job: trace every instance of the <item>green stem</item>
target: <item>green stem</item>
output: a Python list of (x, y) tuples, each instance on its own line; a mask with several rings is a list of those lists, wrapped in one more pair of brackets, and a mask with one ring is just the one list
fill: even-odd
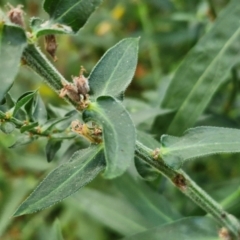
[(135, 152), (136, 156), (140, 158), (156, 169), (162, 174), (166, 176), (181, 192), (191, 199), (204, 210), (212, 215), (217, 222), (222, 226), (226, 227), (232, 234), (237, 239), (239, 238), (240, 226), (238, 220), (233, 216), (224, 211), (222, 207), (214, 200), (202, 189), (182, 170), (174, 170), (169, 167), (160, 159), (157, 160), (152, 157), (153, 150), (147, 148), (138, 141), (136, 144), (136, 150)]
[[(152, 156), (153, 151), (145, 146), (138, 141), (136, 144), (136, 150), (135, 152), (136, 156), (142, 159), (168, 178), (174, 185), (188, 197), (194, 201), (198, 205), (208, 213), (210, 213), (220, 225), (226, 227), (230, 232), (234, 236), (238, 239), (240, 230), (239, 222), (231, 215), (224, 211), (220, 205), (215, 201), (194, 182), (184, 171), (180, 170), (176, 171), (167, 166), (162, 160), (155, 160)], [(57, 92), (62, 88), (61, 81), (65, 79), (58, 73), (58, 72), (55, 68), (37, 48), (33, 45), (29, 45), (24, 52), (23, 58), (27, 65), (29, 66), (45, 79), (46, 82)], [(67, 100), (76, 107), (77, 104), (73, 101)]]
[[(69, 83), (56, 69), (52, 64), (40, 50), (33, 44), (29, 44), (25, 49), (22, 57), (24, 64), (28, 65), (31, 68), (42, 77), (45, 82), (58, 94), (63, 87), (63, 83)], [(64, 99), (76, 107), (80, 104), (75, 102), (67, 96), (64, 97)]]
[[(25, 122), (20, 120), (13, 117), (8, 118), (4, 112), (0, 111), (0, 120), (4, 120), (4, 121), (13, 123), (16, 127), (17, 129), (21, 129), (22, 127), (26, 126), (26, 124)], [(35, 128), (27, 130), (27, 132), (32, 133), (30, 134), (35, 135), (41, 137), (46, 137), (50, 138), (53, 133), (55, 134), (59, 132), (57, 129), (53, 129), (50, 131), (48, 131), (42, 132), (36, 129), (38, 127), (35, 127)], [(67, 139), (68, 135), (66, 132), (66, 137)], [(32, 124), (33, 123), (28, 123), (28, 125)]]

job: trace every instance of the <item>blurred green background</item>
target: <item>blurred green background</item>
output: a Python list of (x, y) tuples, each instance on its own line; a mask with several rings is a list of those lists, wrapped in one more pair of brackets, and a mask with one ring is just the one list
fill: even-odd
[[(19, 134), (17, 130), (10, 135), (0, 132), (0, 240), (54, 239), (54, 233), (58, 225), (52, 225), (57, 218), (64, 238), (70, 240), (78, 239), (83, 240), (111, 240), (130, 235), (136, 232), (168, 222), (155, 216), (156, 210), (151, 209), (151, 203), (157, 199), (158, 203), (154, 203), (155, 207), (164, 208), (174, 220), (183, 216), (194, 216), (205, 215), (202, 211), (167, 182), (165, 178), (159, 177), (156, 181), (145, 183), (136, 177), (134, 168), (126, 175), (113, 181), (104, 180), (100, 176), (84, 189), (68, 199), (44, 211), (30, 215), (14, 218), (10, 218), (14, 211), (21, 202), (47, 174), (52, 169), (69, 158), (69, 144), (66, 140), (52, 163), (47, 163), (45, 155), (46, 139), (40, 139), (28, 145), (13, 149), (8, 149)], [(211, 27), (215, 18), (228, 2), (227, 0), (106, 0), (91, 17), (83, 29), (75, 36), (57, 36), (59, 46), (57, 53), (58, 60), (55, 64), (57, 68), (69, 81), (72, 75), (77, 75), (82, 64), (89, 74), (94, 66), (106, 50), (122, 39), (128, 37), (140, 37), (139, 60), (135, 76), (126, 93), (125, 105), (132, 115), (133, 119), (139, 130), (149, 133), (158, 139), (160, 135), (166, 132), (171, 114), (146, 113), (150, 107), (160, 107), (167, 87), (178, 65), (188, 52)], [(240, 182), (240, 154), (230, 155), (208, 156), (208, 161), (201, 159), (186, 164), (185, 169), (193, 179), (216, 199), (221, 202), (228, 197), (230, 193), (237, 190)], [(215, 95), (205, 112), (198, 121), (196, 125), (208, 125), (240, 128), (239, 96), (239, 80), (235, 86), (231, 78), (239, 79), (239, 66), (235, 67), (231, 75), (226, 79), (225, 83)], [(66, 109), (66, 103), (60, 100), (58, 96), (41, 81), (40, 77), (27, 68), (22, 66), (10, 93), (16, 99), (26, 91), (38, 89), (47, 107), (53, 111), (55, 106)], [(40, 0), (11, 0), (12, 5), (22, 4), (26, 13), (26, 24), (31, 16), (39, 16), (47, 19), (47, 15), (43, 12)], [(229, 211), (240, 217), (239, 201), (227, 206)], [(0, 0), (1, 10), (6, 10), (6, 1)], [(43, 49), (43, 39), (39, 39), (39, 45)], [(236, 92), (233, 99), (233, 91)]]

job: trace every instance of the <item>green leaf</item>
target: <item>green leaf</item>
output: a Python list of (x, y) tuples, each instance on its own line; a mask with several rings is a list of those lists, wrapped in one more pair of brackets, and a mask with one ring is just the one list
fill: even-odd
[(105, 167), (105, 161), (101, 145), (96, 146), (92, 146), (89, 148), (75, 152), (69, 162), (65, 163), (61, 165), (50, 173), (40, 184), (35, 190), (20, 206), (15, 213), (14, 216), (17, 216), (25, 214), (29, 214), (43, 209), (49, 207), (54, 204), (58, 202), (71, 195), (87, 184), (97, 176)]
[(15, 107), (13, 109), (13, 114), (11, 115), (15, 116), (19, 109), (27, 103), (33, 98), (36, 93), (36, 91), (32, 92), (27, 92), (22, 95), (17, 101)]
[(32, 116), (35, 121), (37, 121), (40, 125), (44, 124), (47, 120), (47, 112), (43, 101), (39, 94), (36, 96), (35, 103), (35, 107), (34, 107)]
[(164, 115), (173, 112), (173, 110), (167, 109), (152, 108), (148, 108), (137, 112), (132, 113), (131, 116), (136, 126), (140, 124), (145, 122), (149, 122), (151, 123), (154, 118), (160, 115)]
[[(136, 181), (127, 174), (125, 174), (120, 177), (112, 181), (113, 187), (111, 190), (111, 195), (91, 189), (86, 188), (74, 195), (73, 198), (69, 199), (69, 204), (74, 205), (74, 207), (79, 208), (81, 212), (85, 212), (105, 226), (125, 236), (128, 236), (148, 229), (149, 227), (158, 226), (167, 222), (174, 221), (181, 216), (175, 212), (172, 206), (162, 195), (158, 194), (148, 186), (141, 181)], [(138, 199), (135, 201), (132, 199)]]
[(5, 97), (6, 101), (6, 104), (8, 108), (9, 109), (13, 108), (15, 104), (15, 100), (14, 100), (9, 92), (8, 92)]
[(16, 126), (15, 125), (14, 123), (10, 122), (3, 122), (0, 126), (0, 128), (2, 131), (3, 132), (6, 134), (9, 134), (14, 131)]
[(154, 240), (167, 240), (165, 239), (178, 240), (219, 240), (217, 233), (216, 226), (215, 222), (209, 218), (203, 217), (191, 217), (182, 219), (169, 224), (150, 229), (144, 232), (128, 237), (127, 237), (122, 240), (147, 240), (145, 239)]
[(92, 104), (89, 109), (83, 112), (83, 117), (84, 121), (90, 121), (90, 120), (98, 122), (103, 128), (103, 135), (105, 156), (107, 164), (104, 174), (105, 178), (114, 178), (124, 173), (130, 165), (134, 158), (135, 142), (136, 139), (135, 134), (135, 128), (130, 117), (128, 113), (125, 109), (121, 102), (109, 96), (103, 96), (98, 98), (96, 103)]
[(239, 55), (240, 49), (239, 45), (240, 39), (240, 27), (239, 23), (240, 7), (238, 0), (232, 0), (229, 4), (219, 16), (215, 22), (212, 28), (198, 43), (190, 52), (177, 70), (166, 94), (163, 104), (164, 108), (174, 108), (178, 110), (169, 128), (168, 133), (171, 134), (180, 134), (189, 127), (192, 127), (198, 118), (204, 110), (219, 87), (224, 81), (230, 70), (239, 60)]
[(147, 229), (146, 222), (138, 212), (132, 207), (130, 203), (123, 199), (119, 197), (115, 197), (105, 193), (96, 190), (90, 189), (85, 188), (80, 192), (74, 195), (72, 199), (70, 199), (70, 203), (78, 208), (82, 211), (84, 211), (93, 218), (97, 220), (102, 224), (111, 229), (112, 229), (122, 235), (128, 235), (143, 231)]
[(66, 25), (55, 23), (54, 23), (50, 21), (43, 21), (45, 20), (38, 18), (34, 17), (30, 19), (30, 25), (34, 35), (36, 36), (34, 37), (39, 37), (44, 35), (59, 34), (71, 34), (73, 33), (72, 28)]
[(78, 30), (84, 26), (90, 16), (100, 4), (101, 4), (102, 0), (87, 0), (89, 1), (81, 0), (70, 0), (66, 1), (56, 0), (45, 0), (43, 5), (45, 10), (50, 16), (50, 20), (45, 22), (39, 18), (35, 18), (31, 19), (31, 25), (35, 36), (38, 37), (42, 35), (49, 34), (65, 33), (69, 34), (70, 33), (74, 33), (78, 32)]
[(38, 122), (35, 122), (31, 123), (20, 128), (20, 132), (23, 133), (26, 131), (32, 130), (34, 128), (38, 126)]
[(9, 147), (10, 148), (14, 148), (20, 146), (25, 145), (32, 142), (33, 140), (34, 142), (35, 137), (33, 137), (28, 134), (26, 135), (20, 135), (17, 139), (14, 144)]
[(90, 94), (95, 100), (98, 96), (105, 95), (110, 95), (118, 98), (127, 87), (130, 83), (134, 75), (137, 63), (138, 53), (138, 44), (139, 38), (128, 38), (121, 41), (113, 47), (107, 51), (94, 68), (91, 73), (89, 78)]
[(163, 135), (161, 138), (161, 142), (160, 155), (169, 166), (173, 168), (180, 168), (183, 162), (186, 160), (217, 153), (233, 153), (240, 152), (240, 130), (236, 129), (227, 128), (211, 127), (198, 127), (187, 130), (182, 137), (175, 137), (167, 135)]
[(52, 228), (51, 228), (49, 233), (48, 238), (52, 240), (64, 240), (62, 234), (61, 230), (61, 226), (59, 220), (57, 220), (59, 219), (55, 220), (53, 226), (52, 224)]
[[(145, 226), (150, 227), (158, 226), (161, 224), (169, 223), (181, 217), (181, 216), (169, 202), (165, 197), (155, 191), (141, 180), (137, 178), (136, 179), (132, 178), (129, 174), (125, 174), (119, 178), (113, 180), (113, 182), (116, 186), (118, 191), (123, 194), (125, 199), (137, 210), (146, 221)], [(137, 201), (133, 201), (134, 198)]]
[[(2, 236), (6, 233), (8, 228), (12, 221), (12, 215), (17, 206), (20, 204), (23, 198), (31, 188), (32, 186), (32, 181), (30, 181), (26, 178), (22, 178), (18, 177), (15, 181), (12, 181), (10, 185), (8, 179), (8, 185), (7, 189), (4, 189), (3, 185), (1, 190), (4, 196), (1, 201), (1, 208), (0, 229), (0, 236)], [(22, 161), (21, 161), (18, 157), (17, 161), (24, 162)], [(6, 192), (10, 194), (9, 195), (5, 194)], [(4, 190), (8, 190), (8, 191), (4, 191)], [(2, 183), (3, 184), (3, 182), (1, 179)], [(6, 199), (6, 201), (3, 200)], [(39, 172), (39, 167), (38, 170)]]
[(57, 133), (51, 134), (51, 139), (59, 140), (70, 139), (75, 138), (76, 136), (76, 134), (74, 133), (68, 132), (64, 132), (62, 133)]
[(14, 81), (14, 79), (17, 74), (21, 57), (23, 50), (26, 45), (26, 37), (24, 32), (23, 29), (14, 25), (4, 25), (4, 24), (0, 19), (0, 79), (1, 83), (0, 94), (0, 102), (2, 101), (6, 93), (8, 92), (12, 85)]
[(47, 161), (50, 162), (52, 161), (55, 156), (55, 155), (60, 148), (61, 146), (62, 141), (51, 139), (49, 140), (48, 141), (48, 142), (46, 146), (46, 150), (45, 148), (46, 153)]
[(46, 123), (45, 122), (41, 128), (41, 130), (43, 133), (47, 131), (48, 130), (49, 130), (57, 124), (66, 120), (71, 116), (65, 116), (67, 117), (60, 118), (56, 118), (48, 120)]

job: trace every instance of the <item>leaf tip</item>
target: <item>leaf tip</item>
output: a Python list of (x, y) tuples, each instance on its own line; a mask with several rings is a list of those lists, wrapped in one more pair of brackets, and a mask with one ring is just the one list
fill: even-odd
[(12, 216), (13, 217), (17, 217), (27, 214), (27, 212), (21, 209), (21, 206), (23, 205), (20, 205), (17, 210), (16, 210)]

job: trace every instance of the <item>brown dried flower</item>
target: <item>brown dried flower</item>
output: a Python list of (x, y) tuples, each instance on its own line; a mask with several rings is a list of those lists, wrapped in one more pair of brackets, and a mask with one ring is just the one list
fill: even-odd
[(23, 15), (24, 13), (22, 9), (24, 7), (21, 5), (16, 6), (18, 7), (13, 7), (12, 5), (8, 4), (8, 6), (10, 9), (8, 13), (7, 14), (8, 17), (11, 22), (16, 24), (22, 27), (24, 27), (24, 20)]
[(45, 48), (47, 52), (51, 55), (54, 61), (57, 61), (57, 58), (55, 54), (56, 54), (57, 48), (58, 46), (55, 35), (51, 34), (52, 35), (46, 35), (45, 38)]
[(81, 65), (80, 73), (78, 77), (76, 77), (72, 76), (73, 81), (75, 85), (77, 88), (79, 94), (82, 95), (83, 95), (84, 98), (86, 98), (86, 96), (90, 89), (89, 86), (88, 82), (88, 78), (86, 78), (83, 74), (86, 70)]

